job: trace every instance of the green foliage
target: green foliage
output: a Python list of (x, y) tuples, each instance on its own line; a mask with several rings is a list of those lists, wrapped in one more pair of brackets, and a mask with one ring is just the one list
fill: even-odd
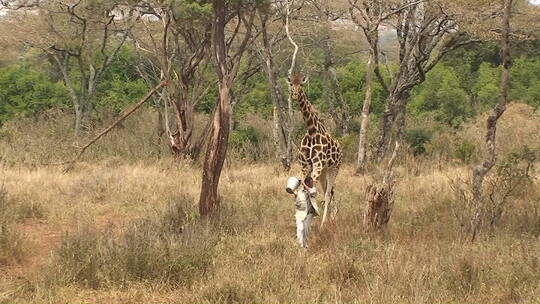
[(475, 144), (469, 141), (465, 140), (457, 146), (454, 152), (454, 156), (462, 162), (466, 164), (468, 164), (472, 161), (476, 159), (478, 153), (477, 148)]
[(137, 60), (135, 53), (131, 47), (124, 46), (119, 52), (116, 58), (107, 71), (103, 79), (98, 86), (98, 92), (96, 100), (96, 108), (106, 107), (111, 109), (116, 112), (120, 112), (128, 106), (144, 96), (149, 89), (146, 83), (140, 77), (135, 67), (135, 63)]
[(513, 100), (520, 100), (536, 108), (540, 107), (540, 58), (537, 57), (533, 58), (520, 57), (515, 60), (511, 73), (511, 88), (510, 95)]
[(257, 73), (250, 78), (247, 85), (251, 88), (242, 98), (237, 108), (237, 114), (241, 117), (248, 113), (256, 113), (267, 119), (272, 117), (273, 106), (273, 102), (271, 98), (270, 86), (268, 82), (262, 73)]
[(149, 89), (146, 83), (142, 79), (130, 80), (122, 79), (115, 75), (113, 79), (103, 84), (109, 86), (102, 98), (98, 102), (98, 106), (111, 108), (116, 112), (120, 112), (125, 109), (128, 105), (136, 102), (146, 94)]
[(479, 105), (481, 110), (485, 110), (486, 108), (491, 107), (496, 103), (500, 94), (500, 87), (501, 71), (499, 67), (494, 67), (488, 63), (485, 62), (480, 65), (478, 72), (478, 76), (474, 86), (473, 91), (476, 96), (476, 100)]
[(251, 126), (247, 126), (247, 127), (235, 129), (230, 135), (229, 142), (231, 149), (236, 156), (242, 159), (248, 158), (254, 160), (259, 160), (262, 156), (260, 152), (259, 146), (262, 141), (262, 135), (255, 127)]
[(453, 51), (443, 59), (443, 63), (453, 68), (461, 80), (461, 87), (465, 89), (468, 94), (474, 95), (474, 86), (476, 82), (477, 75), (481, 65), (485, 63), (492, 66), (500, 65), (500, 45), (496, 42), (483, 42), (481, 43), (473, 44), (459, 48)]
[(472, 117), (474, 113), (470, 103), (470, 99), (465, 90), (460, 87), (460, 81), (456, 73), (453, 68), (441, 63), (428, 73), (426, 81), (415, 90), (410, 106), (415, 114), (419, 114), (422, 112), (434, 112), (435, 118), (439, 121), (454, 127), (458, 126), (468, 118)]
[(248, 142), (252, 144), (258, 144), (260, 140), (260, 136), (261, 136), (256, 129), (252, 126), (249, 126), (245, 128), (239, 128), (233, 131), (230, 136), (230, 141), (229, 141), (233, 147), (236, 146), (238, 147), (242, 145), (247, 142)]
[(426, 149), (425, 145), (431, 141), (432, 137), (431, 131), (426, 129), (420, 128), (415, 129), (407, 130), (405, 138), (407, 142), (413, 150), (414, 155), (420, 155), (425, 153)]
[[(352, 115), (359, 115), (362, 110), (363, 103), (365, 96), (365, 85), (366, 69), (365, 64), (357, 61), (352, 61), (343, 66), (338, 68), (338, 76), (339, 82), (344, 98), (348, 105)], [(375, 115), (380, 115), (383, 113), (387, 95), (378, 81), (374, 76), (373, 83), (373, 91), (371, 108), (371, 112)], [(384, 77), (386, 78), (389, 76), (385, 74)]]
[(69, 97), (68, 92), (64, 85), (60, 83), (52, 81), (45, 73), (33, 68), (27, 64), (19, 64), (0, 69), (0, 125), (6, 120), (18, 115), (25, 116), (31, 115), (53, 107), (63, 107), (69, 105)]
[(179, 20), (188, 20), (191, 22), (195, 22), (203, 20), (210, 17), (212, 13), (212, 7), (209, 1), (202, 0), (169, 0), (170, 3), (173, 9), (174, 17)]
[(532, 150), (529, 146), (525, 145), (518, 150), (510, 153), (499, 163), (496, 170), (497, 172), (496, 174), (504, 180), (526, 180), (531, 181), (535, 162), (538, 156), (538, 151)]

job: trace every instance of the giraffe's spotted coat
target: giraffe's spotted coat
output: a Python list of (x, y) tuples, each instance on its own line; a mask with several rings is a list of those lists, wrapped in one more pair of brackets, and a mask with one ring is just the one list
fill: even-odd
[[(300, 144), (298, 158), (301, 165), (304, 177), (311, 176), (314, 182), (319, 182), (325, 195), (325, 205), (321, 225), (323, 225), (327, 216), (328, 206), (333, 203), (334, 187), (336, 177), (339, 171), (343, 156), (341, 147), (338, 141), (333, 138), (327, 131), (317, 112), (308, 99), (303, 88), (306, 79), (299, 75), (295, 75), (288, 81), (291, 89), (291, 99), (299, 103), (304, 120), (307, 125), (307, 131)], [(334, 215), (337, 210), (334, 205)]]
[(304, 79), (299, 75), (294, 75), (290, 81), (291, 89), (291, 98), (299, 103), (304, 119), (307, 125), (307, 132), (303, 138), (299, 150), (298, 159), (303, 168), (303, 172), (306, 177), (311, 175), (314, 180), (317, 181), (323, 169), (334, 169), (338, 170), (342, 162), (342, 150), (339, 142), (332, 137), (327, 131), (317, 112), (308, 99), (303, 89)]

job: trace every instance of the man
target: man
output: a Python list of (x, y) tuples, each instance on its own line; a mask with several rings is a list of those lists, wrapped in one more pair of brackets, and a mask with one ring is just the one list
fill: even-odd
[(295, 197), (295, 204), (296, 210), (295, 214), (297, 229), (297, 240), (300, 246), (304, 248), (308, 248), (307, 241), (309, 235), (311, 222), (313, 218), (319, 214), (317, 205), (315, 199), (316, 193), (316, 189), (313, 185), (312, 179), (308, 177), (302, 182), (296, 177), (289, 177), (287, 181), (287, 186), (286, 190), (289, 194), (293, 194)]

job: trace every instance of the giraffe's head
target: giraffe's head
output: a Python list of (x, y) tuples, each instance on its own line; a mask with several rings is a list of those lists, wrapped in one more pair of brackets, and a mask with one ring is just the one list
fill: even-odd
[(302, 91), (303, 91), (303, 86), (307, 81), (307, 77), (304, 77), (298, 74), (296, 74), (289, 78), (288, 77), (288, 82), (291, 89), (291, 98), (294, 100), (298, 100)]

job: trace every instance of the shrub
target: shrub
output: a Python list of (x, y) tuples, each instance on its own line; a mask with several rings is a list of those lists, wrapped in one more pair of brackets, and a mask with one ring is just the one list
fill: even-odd
[(504, 213), (509, 209), (508, 204), (515, 201), (509, 199), (524, 197), (531, 189), (535, 161), (538, 153), (532, 150), (529, 147), (525, 146), (514, 152), (507, 154), (493, 169), (485, 179), (481, 192), (480, 198), (475, 200), (473, 194), (474, 188), (470, 180), (455, 182), (451, 185), (457, 198), (457, 205), (454, 214), (466, 232), (471, 234), (474, 237), (477, 231), (488, 229), (493, 229), (501, 220)]
[(420, 155), (425, 153), (426, 149), (425, 145), (431, 141), (432, 135), (430, 131), (426, 129), (422, 129), (418, 128), (419, 129), (412, 129), (407, 131), (405, 138), (407, 142), (413, 150), (414, 155)]
[(466, 164), (468, 164), (472, 162), (470, 161), (476, 160), (478, 151), (476, 145), (473, 143), (469, 141), (466, 140), (457, 146), (454, 152), (454, 157), (458, 159), (462, 162)]
[(211, 265), (212, 249), (218, 240), (218, 234), (211, 225), (207, 225), (202, 221), (194, 221), (184, 202), (173, 203), (164, 211), (157, 212), (148, 217), (132, 222), (122, 236), (112, 235), (107, 231), (100, 231), (91, 227), (86, 227), (74, 235), (65, 237), (57, 253), (57, 258), (50, 270), (66, 283), (75, 283), (86, 287), (97, 288), (109, 285), (123, 285), (132, 281), (153, 281), (174, 286), (189, 286), (193, 279), (204, 274)]
[(229, 143), (232, 150), (237, 153), (240, 158), (250, 158), (253, 160), (258, 160), (261, 156), (258, 148), (259, 144), (262, 140), (262, 137), (257, 129), (252, 126), (250, 126), (243, 128), (239, 128), (233, 131), (230, 135)]
[(16, 228), (13, 223), (13, 208), (8, 200), (6, 191), (0, 185), (0, 265), (4, 265), (14, 261), (19, 263), (25, 256), (26, 248), (24, 238)]
[(15, 65), (0, 69), (0, 126), (7, 120), (18, 115), (23, 116), (31, 115), (56, 106), (65, 106), (69, 101), (68, 91), (62, 83), (53, 81), (44, 73), (25, 64)]

